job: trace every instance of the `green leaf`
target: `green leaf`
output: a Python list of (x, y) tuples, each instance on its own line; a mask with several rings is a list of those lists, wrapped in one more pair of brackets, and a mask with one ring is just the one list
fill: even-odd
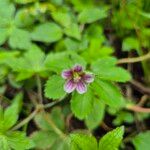
[(28, 9), (19, 9), (16, 14), (15, 17), (15, 23), (17, 27), (24, 27), (29, 26), (33, 24), (35, 19), (34, 18), (28, 11)]
[(7, 133), (7, 138), (8, 144), (12, 149), (17, 150), (24, 150), (33, 148), (34, 146), (33, 142), (28, 138), (26, 137), (25, 133), (17, 131), (13, 131), (15, 132), (11, 132)]
[(34, 120), (36, 125), (37, 125), (37, 127), (45, 131), (51, 131), (51, 127), (48, 122), (44, 119), (44, 115), (42, 111), (41, 113), (39, 113), (35, 116)]
[(21, 81), (32, 77), (33, 75), (33, 73), (31, 72), (23, 72), (25, 71), (21, 72), (17, 75), (16, 80), (17, 81)]
[(87, 8), (89, 9), (85, 9), (79, 14), (78, 18), (79, 22), (83, 24), (86, 23), (91, 23), (96, 21), (100, 19), (106, 18), (107, 16), (107, 12), (108, 8)]
[(117, 59), (109, 57), (107, 58), (103, 58), (98, 60), (92, 64), (92, 68), (94, 72), (95, 72), (98, 77), (99, 78), (103, 80), (107, 80), (121, 82), (125, 82), (131, 80), (131, 75), (124, 69), (120, 67), (117, 67), (115, 66), (116, 60)]
[(103, 70), (97, 71), (95, 71), (100, 79), (113, 81), (120, 82), (126, 82), (131, 80), (131, 74), (130, 76), (129, 72), (122, 68), (118, 67), (113, 67), (111, 68), (110, 68), (106, 69), (108, 68), (103, 68)]
[(143, 17), (148, 18), (146, 19), (150, 19), (150, 13), (142, 11), (137, 12)]
[[(96, 23), (93, 23), (89, 25), (86, 31), (86, 32), (88, 39), (93, 40), (99, 40), (103, 37), (104, 37), (102, 25), (101, 27), (100, 25)], [(102, 44), (100, 43), (99, 43), (100, 45)]]
[(54, 100), (59, 99), (61, 99), (65, 97), (66, 93), (63, 88), (65, 83), (65, 80), (60, 76), (55, 75), (51, 77), (50, 77), (45, 86), (45, 95), (46, 97)]
[[(91, 63), (92, 62), (96, 60), (100, 60), (98, 59), (101, 58), (106, 57), (106, 58), (114, 52), (114, 51), (113, 47), (103, 45), (103, 44), (106, 40), (103, 34), (99, 32), (103, 32), (101, 30), (103, 29), (99, 28), (101, 29), (95, 27), (98, 27), (94, 25), (90, 27), (92, 28), (91, 29), (89, 28), (88, 39), (90, 39), (89, 46), (89, 48), (85, 51), (83, 51), (83, 54), (82, 54), (87, 61)], [(97, 31), (95, 30), (97, 29)]]
[(23, 80), (27, 78), (29, 78), (33, 75), (36, 74), (40, 74), (40, 73), (45, 71), (47, 69), (44, 66), (45, 56), (44, 52), (38, 47), (34, 45), (32, 45), (29, 50), (25, 53), (23, 57), (18, 58), (10, 60), (11, 62), (12, 63), (8, 62), (8, 64), (13, 70), (14, 71), (19, 73), (17, 78), (18, 82), (19, 80)]
[(8, 41), (10, 46), (13, 48), (26, 49), (28, 49), (31, 45), (30, 33), (28, 31), (21, 29), (15, 28), (12, 32), (10, 36), (9, 41)]
[(73, 51), (74, 50), (78, 50), (80, 46), (80, 42), (74, 39), (68, 37), (64, 39), (64, 44), (67, 50)]
[[(58, 107), (54, 107), (51, 112), (50, 114), (46, 114), (51, 118), (49, 119), (52, 119), (55, 124), (60, 130), (64, 130), (65, 129), (64, 118), (64, 117), (60, 108)], [(41, 130), (48, 131), (53, 131), (53, 129), (49, 123), (47, 121), (44, 116), (44, 112), (40, 112), (42, 113), (39, 113), (36, 115), (34, 120), (36, 124)]]
[(109, 132), (100, 139), (99, 144), (99, 150), (118, 150), (120, 144), (122, 140), (124, 132), (124, 127), (119, 127)]
[(85, 120), (85, 122), (88, 128), (90, 129), (94, 129), (100, 124), (103, 119), (105, 110), (105, 106), (103, 102), (101, 102), (101, 100), (95, 98), (93, 101), (92, 111), (90, 113)]
[(60, 40), (62, 36), (62, 31), (61, 29), (57, 24), (49, 22), (46, 22), (46, 23), (38, 25), (39, 26), (36, 26), (32, 34), (32, 39), (35, 41), (39, 41), (43, 42), (50, 43)]
[(21, 110), (23, 97), (21, 96), (23, 96), (21, 93), (19, 94), (14, 98), (13, 103), (13, 104), (6, 109), (4, 113), (4, 125), (3, 130), (5, 131), (12, 127), (16, 122), (17, 122), (20, 110)]
[(3, 28), (0, 28), (0, 34), (1, 32), (0, 37), (0, 45), (4, 44), (8, 37), (7, 29)]
[(66, 51), (68, 52), (52, 53), (50, 53), (47, 57), (45, 61), (45, 65), (47, 68), (48, 69), (51, 71), (58, 72), (56, 73), (61, 73), (63, 70), (72, 68), (75, 64), (79, 64), (83, 66), (84, 68), (86, 65), (86, 63), (84, 59), (80, 56), (74, 52), (70, 51)]
[(4, 64), (8, 62), (8, 60), (12, 59), (13, 58), (14, 58), (19, 55), (19, 51), (9, 51), (1, 50), (0, 53), (0, 64)]
[(0, 134), (0, 146), (1, 150), (10, 150), (7, 140), (6, 136)]
[(54, 20), (60, 24), (61, 25), (65, 27), (66, 27), (70, 26), (71, 22), (71, 17), (69, 13), (60, 11), (54, 11), (56, 12), (52, 12), (52, 14), (51, 14)]
[(57, 139), (58, 138), (58, 134), (57, 136), (54, 132), (46, 131), (38, 131), (34, 132), (31, 136), (31, 138), (35, 144), (35, 148), (46, 150), (44, 149), (50, 149)]
[(84, 38), (80, 41), (78, 41), (76, 40), (71, 38), (67, 38), (64, 40), (64, 44), (67, 50), (72, 51), (78, 51), (76, 50), (80, 51), (86, 49), (88, 46), (88, 41), (86, 37), (85, 38), (83, 37)]
[(71, 0), (70, 2), (72, 3), (76, 11), (81, 11), (86, 8), (90, 8), (94, 6), (94, 1), (92, 0)]
[(138, 50), (139, 50), (140, 47), (138, 39), (137, 39), (133, 37), (128, 37), (123, 40), (122, 49), (124, 51)]
[[(54, 133), (53, 127), (49, 124), (48, 119), (46, 119), (43, 113), (45, 113), (46, 112), (41, 112), (37, 114), (34, 120), (36, 124), (41, 130), (41, 131), (34, 132), (31, 137), (35, 142), (37, 148), (45, 149), (46, 147), (50, 148), (54, 150), (69, 150), (69, 144), (68, 137), (62, 140), (62, 138), (57, 135), (59, 134)], [(53, 121), (53, 122), (59, 129), (64, 131), (65, 127), (64, 117), (60, 108), (61, 107), (54, 107), (49, 115), (47, 112), (47, 117), (48, 115), (49, 119)]]
[(7, 0), (0, 0), (0, 7), (1, 5), (0, 14), (0, 18), (3, 17), (1, 18), (11, 19), (13, 16), (15, 12), (15, 8), (14, 5)]
[[(24, 56), (24, 61), (26, 65), (25, 65), (27, 68), (27, 70), (35, 72), (40, 72), (45, 69), (44, 66), (45, 55), (43, 51), (37, 46), (36, 45), (32, 45), (28, 51), (27, 50), (27, 54), (26, 52)], [(23, 69), (25, 69), (24, 67)]]
[(54, 108), (53, 108), (51, 112), (51, 116), (52, 120), (53, 120), (59, 129), (64, 130), (65, 130), (65, 121), (64, 123), (65, 119), (64, 121), (64, 115), (63, 117), (62, 111), (60, 107), (56, 107)]
[(116, 114), (116, 118), (113, 120), (113, 124), (116, 125), (120, 125), (124, 123), (124, 122), (130, 124), (134, 122), (134, 117), (132, 113), (123, 111), (120, 111), (120, 112)]
[(25, 133), (17, 131), (12, 131), (14, 132), (7, 132), (5, 135), (1, 134), (0, 135), (0, 146), (1, 150), (26, 150), (34, 147), (34, 145), (32, 141), (28, 138), (26, 137)]
[(71, 139), (71, 150), (97, 150), (97, 142), (95, 138), (93, 136), (84, 134), (82, 133), (75, 133), (70, 135)]
[[(114, 57), (105, 57), (103, 58), (102, 58), (94, 62), (93, 61), (92, 68), (96, 70), (96, 69), (100, 67), (100, 69), (107, 67), (106, 68), (114, 67), (117, 63), (117, 59)], [(101, 66), (102, 64), (102, 68)]]
[(124, 100), (120, 91), (115, 85), (109, 82), (100, 80), (99, 79), (95, 79), (95, 81), (92, 85), (93, 89), (98, 96), (99, 96), (102, 101), (112, 107), (119, 108), (117, 107), (122, 107), (124, 105), (124, 101), (122, 100)]
[(69, 55), (65, 52), (60, 52), (62, 53), (49, 53), (46, 59), (45, 64), (45, 65), (49, 70), (57, 72), (60, 72), (69, 67), (70, 66), (69, 62), (70, 63)]
[(79, 40), (81, 39), (81, 35), (79, 27), (77, 24), (74, 23), (70, 25), (71, 26), (66, 27), (64, 31), (66, 35), (67, 35), (76, 39)]
[(92, 110), (92, 106), (93, 98), (92, 100), (93, 96), (92, 93), (88, 88), (88, 91), (86, 93), (82, 94), (78, 94), (77, 92), (73, 94), (71, 101), (71, 109), (74, 115), (78, 118), (82, 120), (83, 119), (87, 117), (88, 115)]
[(33, 2), (36, 2), (36, 0), (14, 0), (15, 2), (21, 4), (25, 4)]
[(136, 150), (149, 150), (150, 138), (150, 131), (146, 131), (146, 132), (141, 133), (136, 136), (132, 139), (132, 142)]
[(101, 38), (97, 39), (94, 39), (90, 40), (89, 47), (86, 52), (85, 50), (82, 55), (86, 58), (87, 61), (91, 63), (92, 62), (100, 58), (108, 56), (113, 53), (113, 49), (112, 47), (104, 46), (102, 44), (104, 39), (102, 35)]
[(62, 140), (62, 138), (57, 138), (56, 142), (54, 144), (51, 149), (54, 150), (70, 150), (70, 137), (66, 137), (66, 138)]

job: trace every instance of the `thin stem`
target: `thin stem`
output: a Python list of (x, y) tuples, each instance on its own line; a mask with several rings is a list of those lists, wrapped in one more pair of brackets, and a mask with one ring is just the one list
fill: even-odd
[(37, 105), (36, 109), (26, 118), (19, 123), (17, 125), (12, 128), (12, 130), (16, 130), (20, 128), (33, 119), (40, 110), (41, 112), (41, 110), (49, 108), (60, 102), (62, 100), (59, 100), (51, 103), (49, 103), (45, 105)]
[(144, 108), (137, 105), (128, 105), (126, 108), (129, 110), (136, 112), (145, 113), (150, 113), (150, 108)]
[[(64, 139), (66, 136), (62, 131), (58, 128), (57, 127), (50, 117), (45, 111), (44, 108), (48, 108), (53, 106), (54, 105), (60, 101), (56, 101), (56, 102), (51, 103), (44, 105), (46, 106), (42, 105), (42, 107), (41, 107), (44, 112), (44, 117), (45, 119), (50, 125), (57, 134)], [(37, 83), (38, 91), (39, 103), (42, 104), (43, 104), (42, 91), (42, 87), (40, 78), (37, 74)], [(36, 116), (36, 111), (35, 114)]]
[(43, 108), (46, 109), (51, 107), (60, 102), (62, 100), (58, 100), (44, 105), (43, 104)]
[(44, 113), (44, 117), (45, 119), (50, 125), (56, 133), (57, 134), (63, 139), (67, 137), (66, 136), (55, 124), (50, 117), (45, 111)]
[(145, 60), (150, 59), (150, 52), (145, 55), (139, 57), (129, 58), (124, 58), (119, 60), (117, 64), (131, 63), (133, 63), (140, 62)]
[(105, 122), (102, 122), (100, 126), (105, 130), (108, 131), (110, 131), (114, 128), (109, 127)]
[(37, 84), (38, 92), (39, 103), (42, 104), (43, 104), (42, 91), (42, 86), (40, 77), (38, 75), (36, 76), (37, 80)]
[(36, 96), (32, 94), (34, 93), (30, 91), (27, 91), (27, 93), (29, 97), (29, 98), (32, 102), (35, 107), (36, 105), (37, 107), (38, 103), (36, 99)]
[(28, 117), (23, 120), (18, 124), (12, 128), (12, 131), (16, 130), (20, 128), (33, 119), (39, 110), (37, 109), (35, 109)]
[(23, 120), (18, 124), (12, 128), (12, 130), (16, 130), (20, 128), (26, 124), (34, 118), (36, 114), (41, 110), (39, 109), (43, 109), (43, 104), (42, 106), (43, 101), (42, 94), (42, 89), (40, 77), (37, 75), (36, 78), (37, 76), (37, 81), (38, 95), (39, 100), (40, 104), (33, 103), (36, 105), (36, 109), (26, 118)]
[(146, 101), (147, 101), (148, 97), (148, 95), (143, 95), (141, 98), (141, 99), (138, 103), (137, 105), (139, 106), (143, 106)]
[(141, 91), (145, 93), (150, 94), (150, 88), (146, 87), (142, 84), (139, 82), (135, 80), (133, 80), (129, 82), (136, 87), (138, 87), (136, 88), (140, 90), (138, 91)]

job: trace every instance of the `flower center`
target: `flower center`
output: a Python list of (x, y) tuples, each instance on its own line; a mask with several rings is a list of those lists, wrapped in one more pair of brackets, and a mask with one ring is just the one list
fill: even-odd
[(80, 74), (76, 72), (73, 73), (73, 78), (74, 82), (79, 82), (81, 78)]

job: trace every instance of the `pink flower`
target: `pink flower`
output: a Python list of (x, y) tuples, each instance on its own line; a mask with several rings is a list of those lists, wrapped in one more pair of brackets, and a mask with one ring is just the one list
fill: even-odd
[(92, 83), (94, 80), (94, 75), (89, 73), (85, 73), (82, 67), (83, 66), (78, 65), (74, 66), (72, 69), (66, 70), (65, 69), (62, 73), (62, 77), (66, 80), (66, 82), (64, 86), (64, 90), (68, 93), (70, 93), (74, 91), (75, 89), (78, 93), (82, 94), (86, 92), (87, 90), (87, 84)]

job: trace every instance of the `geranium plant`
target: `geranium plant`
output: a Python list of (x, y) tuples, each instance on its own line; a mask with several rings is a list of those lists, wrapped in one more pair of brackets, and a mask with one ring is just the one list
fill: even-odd
[(0, 150), (117, 150), (121, 149), (130, 150), (149, 150), (149, 141), (150, 137), (149, 128), (149, 116), (150, 110), (149, 106), (150, 90), (150, 67), (149, 63), (150, 55), (150, 44), (149, 40), (150, 34), (149, 10), (150, 2), (147, 0), (123, 0), (113, 1), (109, 0), (105, 1), (89, 0), (13, 0), (0, 0)]

